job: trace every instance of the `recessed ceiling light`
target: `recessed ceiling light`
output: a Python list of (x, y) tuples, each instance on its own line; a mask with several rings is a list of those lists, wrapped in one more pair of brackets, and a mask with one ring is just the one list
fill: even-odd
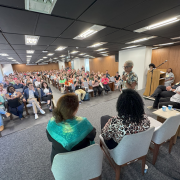
[(130, 46), (122, 48), (120, 49), (125, 49), (134, 48), (139, 46), (141, 45), (132, 45), (134, 46)]
[(98, 52), (101, 53), (107, 53), (109, 51), (104, 51), (102, 52)]
[(0, 55), (3, 56), (10, 56), (8, 54), (2, 53)]
[(83, 40), (84, 39), (100, 31), (105, 28), (107, 28), (105, 26), (95, 25), (93, 25), (93, 26), (82, 33), (74, 38), (73, 39)]
[(13, 60), (11, 61), (15, 61), (17, 60)]
[(88, 56), (90, 55), (85, 55), (85, 57)]
[(59, 59), (57, 58), (52, 58), (55, 59)]
[(153, 46), (161, 46), (174, 44), (174, 42), (169, 42), (171, 43), (167, 43), (155, 45)]
[(73, 51), (69, 54), (75, 54), (79, 52), (80, 51)]
[(40, 36), (33, 36), (25, 35), (25, 44), (28, 45), (36, 45), (38, 43), (39, 37)]
[(173, 37), (175, 38), (170, 38), (173, 40), (180, 39), (180, 37)]
[(59, 47), (54, 51), (61, 51), (65, 49), (66, 48), (68, 47), (65, 46), (61, 46)]
[(108, 56), (108, 54), (101, 54), (104, 56)]
[(33, 56), (28, 55), (25, 57), (30, 57), (31, 58)]
[(49, 52), (45, 50), (41, 52), (46, 53)]
[(43, 57), (45, 59), (48, 57)]
[(94, 51), (102, 51), (106, 49), (109, 49), (107, 48), (101, 48)]
[(60, 55), (62, 56), (58, 56), (61, 57), (65, 57), (67, 55)]
[(47, 54), (47, 56), (53, 56), (54, 54), (55, 53), (51, 53)]
[(33, 54), (34, 52), (34, 50), (26, 50), (27, 54)]
[(88, 48), (94, 48), (102, 45), (108, 43), (106, 42), (101, 42), (97, 43), (87, 47)]
[(127, 44), (136, 43), (149, 40), (150, 39), (158, 37), (156, 36), (152, 36), (150, 37), (138, 39), (130, 42), (125, 43)]
[(57, 0), (25, 0), (25, 9), (29, 11), (33, 11), (35, 12), (47, 14), (51, 14), (53, 9), (55, 5)]
[(139, 32), (139, 33), (149, 30), (164, 26), (178, 21), (180, 20), (180, 16), (179, 16), (172, 18), (158, 23), (148, 26), (147, 26), (133, 31), (135, 32)]
[(87, 53), (80, 53), (82, 54), (78, 54), (81, 55), (85, 55)]
[(153, 50), (158, 48), (159, 47), (155, 47), (153, 48), (151, 49)]
[(10, 59), (14, 59), (11, 57), (7, 58)]

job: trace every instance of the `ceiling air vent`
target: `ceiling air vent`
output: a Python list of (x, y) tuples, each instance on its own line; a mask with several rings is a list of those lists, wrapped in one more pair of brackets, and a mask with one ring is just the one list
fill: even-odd
[(47, 14), (51, 14), (52, 11), (54, 7), (57, 0), (25, 0), (25, 9), (31, 11), (42, 13)]

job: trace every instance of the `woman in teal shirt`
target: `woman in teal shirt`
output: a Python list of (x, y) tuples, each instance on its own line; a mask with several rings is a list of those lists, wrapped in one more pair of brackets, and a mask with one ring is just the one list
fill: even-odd
[(92, 144), (94, 144), (94, 139), (96, 135), (96, 130), (87, 119), (88, 118), (76, 116), (76, 114), (78, 110), (79, 104), (78, 98), (74, 93), (70, 93), (63, 96), (58, 100), (57, 105), (53, 112), (53, 116), (48, 123), (46, 131), (49, 141), (52, 142), (51, 163), (53, 162), (53, 159), (56, 154), (61, 153), (78, 150), (86, 147)]

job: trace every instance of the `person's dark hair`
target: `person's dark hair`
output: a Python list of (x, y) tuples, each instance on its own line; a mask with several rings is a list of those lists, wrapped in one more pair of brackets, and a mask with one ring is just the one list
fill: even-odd
[(48, 86), (49, 85), (45, 82), (42, 83), (42, 88), (45, 89), (44, 84), (46, 84), (47, 85), (47, 90), (49, 87)]
[(116, 105), (116, 109), (118, 113), (118, 115), (122, 120), (123, 118), (123, 124), (136, 123), (134, 122), (139, 123), (143, 120), (144, 108), (144, 104), (142, 99), (139, 94), (135, 91), (131, 89), (125, 89), (127, 90), (123, 90), (123, 92), (119, 97)]
[(79, 77), (78, 74), (75, 78)]
[(31, 82), (30, 82), (26, 85), (29, 86), (30, 84), (34, 84)]
[(12, 86), (8, 86), (7, 88), (7, 92), (10, 93), (10, 88), (12, 88), (16, 89)]
[(172, 68), (168, 68), (171, 69), (171, 73), (172, 72)]
[(149, 69), (152, 65), (153, 68), (156, 68), (154, 64), (152, 62), (150, 65), (149, 63)]
[(64, 95), (58, 100), (56, 108), (54, 108), (53, 113), (53, 115), (55, 119), (56, 123), (59, 123), (68, 119), (73, 119), (74, 117), (74, 112), (78, 109), (79, 105), (78, 97), (74, 94), (73, 93), (69, 93)]

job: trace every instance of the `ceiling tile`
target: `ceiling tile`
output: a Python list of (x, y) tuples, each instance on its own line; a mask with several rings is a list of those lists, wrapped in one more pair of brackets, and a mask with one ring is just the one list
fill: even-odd
[(12, 7), (23, 9), (25, 9), (25, 0), (0, 0), (0, 5), (2, 5)]

